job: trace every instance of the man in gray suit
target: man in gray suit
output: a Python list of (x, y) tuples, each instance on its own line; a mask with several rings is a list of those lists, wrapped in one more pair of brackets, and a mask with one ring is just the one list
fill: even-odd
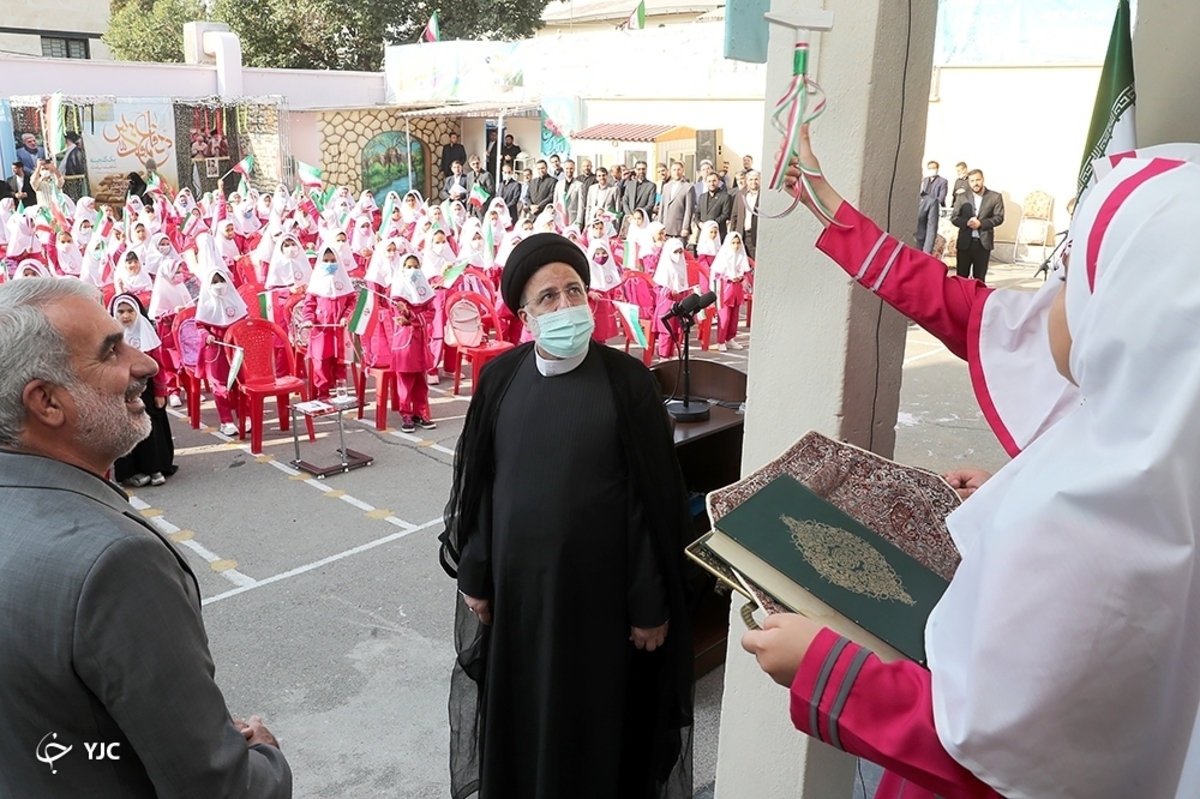
[(586, 203), (584, 217), (584, 224), (588, 226), (595, 217), (597, 212), (601, 210), (613, 213), (617, 212), (620, 200), (618, 187), (611, 183), (607, 168), (602, 167), (596, 171), (596, 182), (589, 188)]
[(558, 182), (555, 192), (556, 196), (556, 202), (561, 202), (566, 213), (568, 225), (581, 226), (581, 218), (583, 218), (586, 187), (582, 179), (577, 177), (575, 171), (576, 166), (574, 160), (568, 159), (563, 164), (563, 176)]
[(152, 359), (124, 341), (122, 327), (95, 302), (92, 289), (74, 280), (28, 279), (0, 286), (0, 520), (0, 703), (0, 797), (127, 799), (162, 797), (286, 799), (292, 795), (292, 773), (274, 738), (256, 716), (247, 723), (233, 720), (216, 683), (194, 574), (168, 541), (130, 507), (125, 493), (102, 477), (117, 459), (150, 433), (150, 423), (139, 397), (158, 367)]
[(676, 160), (671, 166), (671, 180), (663, 185), (660, 209), (656, 219), (664, 225), (666, 235), (683, 239), (686, 244), (691, 232), (691, 224), (694, 214), (694, 195), (691, 183), (684, 178), (684, 165)]

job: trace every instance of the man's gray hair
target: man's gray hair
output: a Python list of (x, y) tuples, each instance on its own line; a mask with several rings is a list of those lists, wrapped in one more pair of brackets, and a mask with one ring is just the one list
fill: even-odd
[(27, 278), (0, 285), (0, 446), (18, 447), (26, 416), (23, 393), (29, 382), (39, 379), (61, 386), (71, 386), (78, 381), (71, 364), (70, 345), (45, 314), (44, 307), (71, 297), (81, 297), (95, 301), (95, 289), (75, 279), (47, 278)]
[(761, 178), (761, 173), (757, 170), (752, 169), (745, 172), (745, 176), (747, 179), (754, 178)]

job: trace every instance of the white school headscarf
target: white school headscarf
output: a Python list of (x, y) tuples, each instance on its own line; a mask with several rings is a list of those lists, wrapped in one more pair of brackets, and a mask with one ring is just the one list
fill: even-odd
[[(481, 222), (477, 219), (471, 217), (463, 226), (459, 238), (459, 250), (456, 262), (467, 261), (469, 265), (482, 268), (488, 265), (485, 251), (486, 243)], [(480, 237), (481, 241), (475, 242), (476, 236)]]
[[(710, 268), (710, 275), (714, 278), (719, 275), (729, 279), (743, 278), (750, 270), (749, 261), (741, 234), (735, 231), (730, 231), (727, 235)], [(736, 236), (741, 246), (735, 251), (731, 243)]]
[[(24, 259), (18, 263), (14, 272), (13, 279), (23, 279), (32, 277), (41, 278), (46, 278), (53, 277), (48, 267), (39, 261), (32, 259)], [(33, 271), (35, 274), (26, 274), (27, 271)]]
[(42, 252), (42, 247), (35, 235), (33, 224), (27, 212), (22, 214), (13, 213), (7, 224), (8, 237), (6, 255), (11, 259), (30, 252)]
[(365, 215), (358, 217), (355, 221), (353, 229), (348, 238), (352, 252), (358, 253), (364, 250), (373, 251), (377, 243), (377, 239), (371, 218)]
[(73, 237), (71, 242), (65, 245), (56, 240), (55, 244), (57, 256), (57, 262), (59, 270), (63, 275), (78, 278), (81, 274), (83, 255)]
[(216, 243), (212, 234), (204, 232), (197, 237), (195, 242), (196, 250), (196, 268), (194, 272), (200, 280), (202, 285), (207, 284), (212, 273), (216, 271), (227, 271), (227, 267), (221, 257)]
[(440, 278), (447, 267), (455, 263), (455, 256), (448, 241), (444, 243), (440, 252), (435, 252), (434, 235), (439, 232), (444, 232), (432, 227), (426, 235), (422, 255), (422, 269), (428, 279)]
[[(589, 287), (597, 291), (606, 292), (615, 288), (620, 282), (620, 270), (609, 246), (604, 241), (598, 240), (590, 244), (587, 251), (587, 256), (590, 267), (590, 276)], [(607, 256), (604, 263), (598, 263), (597, 256), (601, 251)]]
[(308, 284), (307, 293), (315, 296), (329, 298), (337, 298), (352, 294), (355, 290), (350, 277), (344, 265), (340, 259), (334, 264), (325, 264), (324, 259), (326, 251), (331, 252), (337, 255), (336, 249), (330, 244), (326, 242), (318, 251), (317, 261)]
[(506, 234), (499, 247), (495, 260), (495, 265), (499, 267), (505, 266), (507, 259), (518, 244), (525, 238), (530, 235), (518, 230), (513, 230)]
[[(312, 274), (312, 269), (303, 246), (294, 234), (282, 234), (276, 243), (264, 284), (266, 288), (291, 287), (308, 283)], [(286, 243), (294, 244), (297, 249), (296, 254), (290, 257), (283, 252)]]
[(166, 315), (174, 314), (177, 308), (191, 306), (194, 302), (184, 283), (186, 277), (183, 259), (169, 259), (160, 263), (159, 269), (155, 277), (149, 304), (148, 313), (151, 319), (157, 320)]
[[(386, 287), (390, 286), (394, 275), (401, 267), (404, 257), (411, 251), (407, 241), (402, 238), (396, 237), (381, 242), (379, 246), (375, 248), (364, 277), (367, 282)], [(397, 249), (394, 255), (388, 254), (388, 249), (393, 246)]]
[[(152, 276), (157, 274), (160, 264), (166, 260), (175, 260), (181, 257), (166, 233), (156, 233), (149, 236), (145, 242), (136, 249), (143, 266)], [(168, 244), (167, 252), (163, 253), (158, 249), (163, 240)]]
[(115, 296), (109, 304), (109, 312), (112, 317), (117, 318), (117, 311), (123, 304), (133, 309), (135, 313), (135, 320), (133, 325), (127, 327), (123, 326), (123, 336), (126, 344), (145, 353), (149, 353), (161, 345), (161, 340), (156, 331), (153, 323), (143, 314), (141, 306), (136, 297), (126, 292)]
[(679, 293), (688, 289), (687, 264), (682, 242), (677, 238), (671, 237), (664, 245), (653, 276), (654, 283), (673, 293)]
[[(197, 301), (195, 321), (219, 327), (226, 327), (248, 315), (247, 307), (232, 282), (232, 275), (223, 266), (204, 276)], [(224, 288), (219, 290), (214, 279), (218, 274), (225, 279)]]
[(1200, 564), (1196, 549), (1200, 517), (1195, 500), (1200, 464), (1200, 335), (1200, 282), (1194, 279), (1196, 254), (1189, 238), (1179, 236), (1200, 201), (1200, 164), (1129, 158), (1098, 183), (1074, 220), (1075, 241), (1064, 295), (1066, 318), (1073, 340), (1069, 363), (1083, 403), (1038, 438), (946, 520), (963, 559), (948, 589), (928, 620), (926, 635), (936, 729), (943, 746), (958, 761), (1010, 799), (1192, 799), (1200, 794)]
[(225, 231), (232, 230), (236, 236), (236, 227), (233, 219), (227, 218), (217, 223), (213, 237), (222, 258), (235, 262), (243, 256), (238, 247), (236, 238), (226, 238)]
[(422, 268), (406, 268), (403, 263), (408, 259), (409, 255), (400, 255), (401, 263), (392, 275), (390, 286), (390, 297), (402, 299), (412, 305), (422, 305), (433, 299), (435, 294)]
[(122, 291), (128, 293), (139, 293), (153, 291), (153, 279), (146, 270), (139, 260), (139, 269), (136, 274), (129, 270), (126, 257), (131, 251), (127, 251), (121, 255), (120, 261), (115, 270), (114, 283), (119, 279)]
[[(402, 220), (405, 225), (414, 222), (424, 212), (424, 203), (420, 193), (414, 190), (410, 190), (405, 195), (402, 201), (399, 205)], [(415, 205), (410, 206), (407, 201), (411, 197), (415, 200)]]
[[(710, 256), (716, 256), (722, 243), (719, 237), (719, 226), (716, 221), (709, 220), (702, 223), (697, 244), (697, 255)], [(717, 237), (712, 235), (712, 231), (718, 231)]]

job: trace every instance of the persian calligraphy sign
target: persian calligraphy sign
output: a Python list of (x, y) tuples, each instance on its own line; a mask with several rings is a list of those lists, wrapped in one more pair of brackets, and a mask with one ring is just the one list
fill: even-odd
[(84, 148), (87, 158), (89, 182), (97, 202), (121, 204), (125, 199), (129, 172), (136, 172), (146, 177), (147, 162), (152, 162), (160, 179), (174, 190), (178, 188), (176, 139), (173, 106), (168, 100), (137, 100), (95, 105), (95, 122), (84, 126)]

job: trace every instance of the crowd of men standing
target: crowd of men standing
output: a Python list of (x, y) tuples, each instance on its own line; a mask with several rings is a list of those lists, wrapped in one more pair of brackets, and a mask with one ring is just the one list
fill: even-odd
[[(517, 173), (519, 149), (511, 134), (505, 136), (503, 146), (497, 146), (494, 132), (490, 132), (486, 162), (476, 154), (468, 155), (456, 134), (450, 134), (450, 143), (443, 147), (441, 198), (466, 202), (477, 185), (486, 193), (482, 208), (494, 197), (503, 198), (512, 219), (533, 218), (547, 209), (560, 205), (569, 225), (584, 228), (600, 214), (607, 214), (619, 231), (638, 210), (663, 225), (667, 236), (681, 239), (686, 245), (695, 245), (699, 230), (709, 220), (717, 224), (721, 241), (731, 229), (742, 234), (749, 257), (754, 258), (757, 233), (757, 207), (761, 179), (750, 156), (743, 157), (743, 169), (731, 175), (727, 161), (719, 172), (711, 161), (702, 159), (696, 181), (688, 180), (683, 162), (658, 163), (652, 178), (645, 160), (632, 165), (594, 168), (591, 159), (552, 155)], [(497, 159), (500, 167), (500, 180), (496, 183)]]

